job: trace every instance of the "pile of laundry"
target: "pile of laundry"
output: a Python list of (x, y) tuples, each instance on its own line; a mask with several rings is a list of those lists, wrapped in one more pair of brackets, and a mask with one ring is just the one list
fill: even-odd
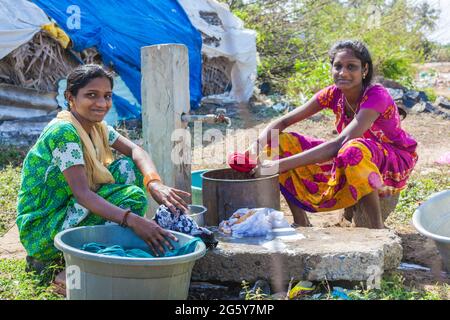
[[(195, 237), (179, 248), (172, 250), (165, 248), (167, 250), (159, 257), (169, 257), (183, 255), (191, 253), (195, 251), (196, 246), (198, 241), (203, 241), (208, 249), (212, 249), (216, 247), (218, 242), (215, 238), (214, 233), (208, 229), (200, 226), (188, 215), (178, 209), (174, 215), (165, 205), (161, 205), (157, 210), (154, 220), (158, 225), (164, 229), (183, 233)], [(143, 250), (138, 248), (127, 248), (117, 245), (108, 246), (100, 243), (86, 243), (79, 249), (93, 253), (111, 256), (116, 256), (138, 258), (151, 258), (155, 256), (147, 250)]]
[(290, 226), (284, 216), (283, 212), (270, 208), (255, 208), (251, 209), (247, 208), (241, 208), (234, 212), (231, 217), (227, 220), (222, 221), (219, 225), (219, 231), (226, 235), (230, 235), (237, 238), (244, 237), (260, 237), (267, 236), (274, 229), (285, 228), (289, 228)]
[(200, 238), (205, 244), (208, 249), (212, 249), (217, 246), (218, 242), (215, 238), (214, 233), (208, 229), (204, 227), (200, 227), (189, 215), (185, 214), (180, 210), (178, 208), (176, 214), (172, 213), (165, 205), (161, 205), (157, 210), (156, 214), (154, 219), (157, 224), (164, 229), (179, 232)]

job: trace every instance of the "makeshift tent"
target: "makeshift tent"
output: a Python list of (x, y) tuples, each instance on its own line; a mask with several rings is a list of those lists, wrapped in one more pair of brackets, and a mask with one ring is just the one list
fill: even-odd
[[(67, 33), (72, 41), (74, 51), (81, 51), (87, 48), (94, 47), (100, 52), (104, 64), (112, 66), (129, 88), (138, 102), (141, 103), (141, 79), (140, 68), (141, 62), (140, 47), (165, 43), (180, 43), (186, 45), (189, 51), (190, 87), (190, 99), (192, 108), (197, 108), (201, 98), (201, 49), (202, 41), (200, 33), (195, 29), (181, 6), (174, 0), (99, 0), (95, 1), (73, 0), (32, 0)], [(116, 98), (115, 102), (118, 113), (122, 112), (127, 113), (139, 106), (131, 105), (124, 99)], [(139, 115), (140, 111), (133, 113)]]
[[(204, 59), (203, 76), (204, 86), (212, 85), (219, 80), (217, 74), (222, 74), (229, 83), (222, 81), (214, 88), (212, 93), (223, 93), (227, 85), (231, 86), (231, 90), (228, 94), (229, 98), (234, 99), (239, 102), (247, 102), (252, 97), (254, 82), (257, 76), (256, 45), (256, 32), (253, 30), (245, 29), (242, 21), (231, 13), (225, 4), (212, 0), (178, 0), (185, 10), (194, 26), (202, 33), (203, 39), (202, 53), (209, 59)], [(212, 64), (207, 63), (210, 60), (214, 60)]]
[(41, 26), (50, 23), (50, 21), (43, 11), (38, 7), (36, 5), (25, 0), (2, 0), (0, 3), (0, 59), (4, 58), (4, 57), (16, 48), (32, 39), (37, 32), (41, 30)]
[[(4, 94), (26, 94), (21, 88), (36, 89), (44, 94), (58, 92), (58, 105), (64, 108), (65, 77), (73, 68), (81, 63), (96, 63), (110, 65), (117, 71), (117, 67), (111, 58), (108, 63), (99, 50), (102, 46), (122, 64), (134, 66), (140, 62), (126, 61), (127, 56), (120, 56), (108, 40), (101, 37), (100, 28), (110, 37), (117, 35), (123, 40), (125, 36), (121, 33), (108, 33), (104, 30), (113, 30), (110, 26), (102, 24), (99, 29), (95, 29), (97, 18), (85, 19), (88, 15), (79, 5), (71, 3), (65, 10), (68, 19), (60, 25), (77, 34), (75, 48), (95, 44), (95, 46), (79, 51), (67, 49), (70, 39), (67, 35), (41, 8), (27, 0), (0, 0), (0, 51), (4, 57), (0, 59), (0, 84), (6, 84), (18, 87), (3, 87)], [(201, 95), (207, 96), (225, 93), (222, 97), (215, 97), (216, 101), (221, 101), (225, 103), (246, 101), (251, 97), (256, 71), (256, 32), (244, 29), (242, 21), (237, 18), (223, 5), (214, 0), (205, 0), (191, 1), (179, 0), (180, 4), (193, 24), (200, 32), (203, 39), (201, 69), (202, 77)], [(140, 118), (141, 105), (118, 72), (113, 92), (113, 107), (107, 120), (116, 125), (117, 120)], [(13, 107), (4, 101), (0, 101), (0, 118), (25, 119), (32, 117), (32, 112), (26, 113), (31, 104), (36, 104), (31, 102)], [(145, 37), (155, 38), (155, 32), (147, 27), (148, 32), (144, 32)], [(51, 7), (51, 1), (37, 1)], [(152, 11), (145, 16), (157, 17)], [(134, 82), (139, 94), (139, 81)], [(86, 26), (94, 28), (96, 32), (87, 30)], [(52, 7), (51, 11), (57, 11), (61, 8)], [(83, 36), (79, 34), (81, 30), (87, 31)], [(24, 108), (17, 113), (17, 107)], [(89, 34), (93, 34), (93, 39), (89, 39)], [(38, 112), (46, 114), (46, 109)], [(115, 3), (109, 2), (106, 7)], [(169, 19), (172, 14), (166, 14)], [(143, 36), (142, 31), (138, 36)]]
[[(64, 108), (65, 76), (80, 63), (97, 63), (112, 67), (118, 74), (115, 78), (113, 94), (113, 106), (106, 119), (111, 124), (117, 124), (118, 120), (140, 118), (141, 106), (135, 95), (140, 97), (140, 58), (139, 45), (170, 42), (190, 44), (195, 48), (189, 50), (190, 60), (190, 71), (191, 103), (197, 103), (202, 96), (225, 93), (222, 97), (212, 97), (217, 101), (221, 101), (225, 104), (246, 100), (250, 97), (256, 72), (256, 55), (255, 32), (243, 28), (242, 21), (233, 16), (227, 8), (215, 0), (181, 1), (165, 1), (137, 0), (122, 4), (117, 1), (104, 1), (88, 5), (78, 1), (63, 2), (59, 1), (33, 0), (0, 0), (0, 121), (0, 143), (32, 144), (45, 126), (55, 115), (59, 106)], [(70, 46), (71, 39), (60, 27), (64, 28), (73, 38)], [(126, 74), (127, 82), (122, 80), (121, 74)], [(128, 86), (135, 89), (134, 95)], [(55, 23), (58, 17), (60, 26)], [(199, 33), (192, 27), (191, 21)], [(40, 8), (46, 8), (47, 13)]]

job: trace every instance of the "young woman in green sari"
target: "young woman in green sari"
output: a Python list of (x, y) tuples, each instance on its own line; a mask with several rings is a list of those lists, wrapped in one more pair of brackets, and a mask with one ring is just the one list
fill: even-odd
[[(163, 185), (149, 154), (131, 141), (118, 133), (103, 121), (112, 104), (113, 77), (98, 65), (84, 65), (69, 73), (65, 95), (70, 111), (63, 111), (46, 126), (36, 143), (24, 159), (21, 186), (18, 197), (18, 210), (17, 222), (21, 241), (28, 254), (27, 261), (32, 266), (46, 264), (60, 258), (60, 254), (53, 244), (53, 239), (58, 232), (73, 227), (104, 224), (109, 221), (129, 227), (148, 244), (153, 253), (164, 252), (163, 245), (170, 247), (169, 240), (177, 240), (172, 234), (158, 226), (155, 222), (144, 217), (147, 205), (146, 189), (157, 203), (166, 205), (174, 214), (177, 208), (187, 211), (187, 204), (183, 199), (188, 193)], [(126, 156), (113, 161), (111, 148)]]

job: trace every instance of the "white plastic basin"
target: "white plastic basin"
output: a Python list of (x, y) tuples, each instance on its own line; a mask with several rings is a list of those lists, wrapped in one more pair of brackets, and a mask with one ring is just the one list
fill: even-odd
[(434, 240), (442, 258), (443, 264), (447, 271), (450, 272), (450, 190), (446, 190), (438, 193), (435, 193), (416, 210), (413, 216), (413, 225), (423, 235)]

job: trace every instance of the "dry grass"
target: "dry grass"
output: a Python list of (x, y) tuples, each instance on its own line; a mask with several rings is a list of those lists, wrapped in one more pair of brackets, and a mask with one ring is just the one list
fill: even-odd
[(0, 61), (0, 82), (15, 85), (26, 88), (30, 88), (45, 92), (52, 91), (56, 91), (58, 80), (65, 77), (69, 71), (79, 64), (59, 43), (44, 32), (40, 31), (29, 41), (13, 51)]

